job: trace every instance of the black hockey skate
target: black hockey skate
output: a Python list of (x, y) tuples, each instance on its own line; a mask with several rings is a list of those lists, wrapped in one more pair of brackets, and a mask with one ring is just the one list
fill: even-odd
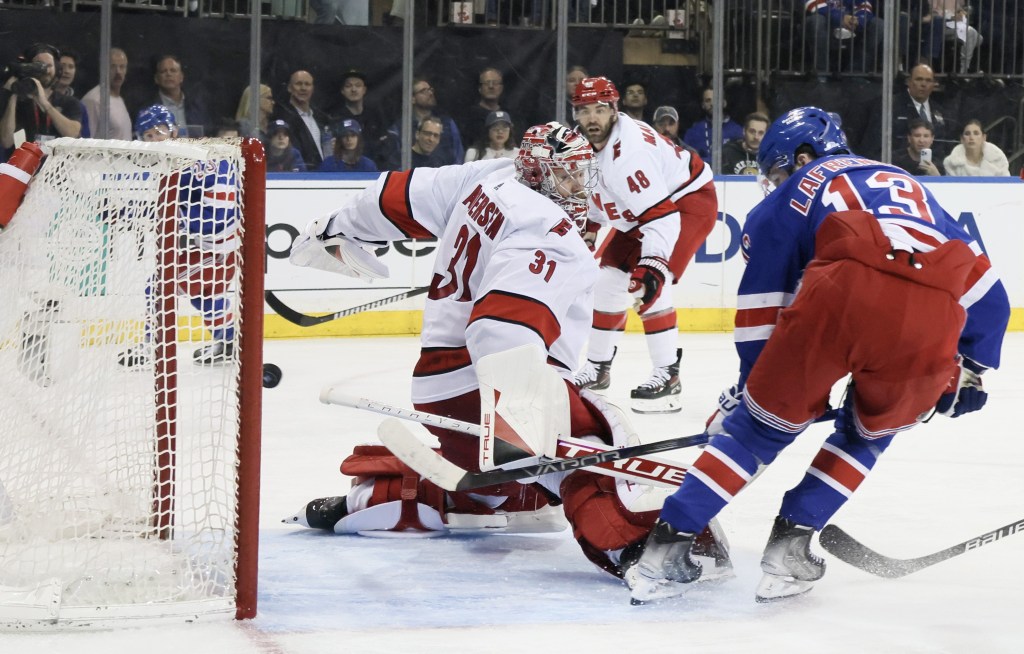
[(287, 524), (299, 524), (306, 527), (329, 531), (333, 531), (336, 523), (348, 514), (346, 496), (334, 496), (315, 499), (309, 502), (295, 514), (281, 521)]
[(151, 347), (149, 343), (139, 343), (118, 354), (118, 364), (129, 370), (144, 368), (152, 364), (152, 358)]
[(813, 588), (813, 583), (825, 574), (825, 562), (810, 551), (810, 542), (815, 530), (811, 527), (796, 524), (778, 515), (762, 557), (761, 566), (764, 574), (756, 592), (756, 601), (764, 603), (805, 593)]
[(682, 349), (677, 349), (677, 358), (675, 363), (662, 367), (654, 368), (649, 379), (631, 392), (631, 408), (634, 412), (643, 414), (666, 413), (675, 413), (681, 411), (681, 384), (679, 378), (679, 371)]
[(602, 390), (606, 390), (610, 385), (610, 369), (617, 350), (615, 347), (611, 359), (602, 362), (594, 361), (588, 359), (584, 365), (574, 377), (574, 383), (579, 389)]
[(234, 355), (234, 343), (225, 341), (217, 341), (196, 350), (193, 354), (193, 361), (195, 365), (204, 366), (210, 366), (223, 364), (231, 361)]

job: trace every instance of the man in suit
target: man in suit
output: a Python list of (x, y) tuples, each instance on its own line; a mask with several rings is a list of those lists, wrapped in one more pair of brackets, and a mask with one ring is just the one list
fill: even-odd
[[(938, 160), (947, 155), (953, 144), (949, 140), (956, 135), (955, 126), (948, 118), (944, 109), (933, 95), (936, 85), (934, 73), (928, 64), (918, 64), (912, 68), (906, 80), (907, 92), (895, 92), (893, 98), (892, 147), (893, 151), (905, 146), (909, 122), (915, 119), (920, 119), (932, 124), (935, 139), (933, 157)], [(869, 120), (869, 124), (862, 137), (857, 152), (865, 156), (877, 159), (881, 152), (881, 116), (876, 112)]]
[(290, 76), (288, 85), (289, 99), (287, 103), (277, 105), (272, 119), (285, 121), (289, 127), (292, 138), (292, 145), (298, 149), (308, 169), (315, 170), (319, 168), (324, 158), (324, 143), (331, 139), (327, 127), (330, 121), (328, 115), (310, 103), (315, 89), (313, 76), (307, 70), (296, 70)]

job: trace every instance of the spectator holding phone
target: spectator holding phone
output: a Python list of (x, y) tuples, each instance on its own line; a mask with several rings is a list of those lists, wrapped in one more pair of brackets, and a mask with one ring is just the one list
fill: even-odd
[(930, 122), (917, 118), (908, 122), (907, 146), (898, 150), (893, 153), (893, 164), (917, 176), (940, 176), (945, 174), (941, 165), (933, 160), (933, 154), (932, 145), (934, 141), (934, 131)]

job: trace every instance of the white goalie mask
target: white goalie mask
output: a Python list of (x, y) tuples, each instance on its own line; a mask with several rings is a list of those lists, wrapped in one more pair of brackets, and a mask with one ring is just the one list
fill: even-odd
[(517, 179), (534, 190), (546, 196), (564, 209), (575, 222), (581, 234), (585, 232), (588, 203), (597, 183), (597, 163), (592, 147), (584, 137), (556, 121), (530, 127), (525, 133), (515, 160)]

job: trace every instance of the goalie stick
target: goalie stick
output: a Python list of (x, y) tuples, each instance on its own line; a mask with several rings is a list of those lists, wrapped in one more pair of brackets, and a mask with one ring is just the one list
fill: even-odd
[(662, 451), (685, 448), (706, 443), (710, 437), (705, 433), (621, 448), (609, 448), (584, 454), (511, 469), (497, 469), (484, 472), (471, 472), (457, 466), (443, 457), (418, 438), (401, 423), (394, 418), (383, 421), (378, 429), (378, 435), (391, 452), (416, 471), (439, 486), (450, 491), (465, 491), (511, 481), (517, 481), (557, 472), (561, 472), (627, 460), (639, 456)]
[(270, 290), (265, 292), (265, 299), (267, 303), (278, 315), (292, 323), (304, 327), (314, 326), (373, 309), (392, 303), (420, 295), (429, 291), (430, 286), (425, 286), (387, 297), (326, 315), (310, 315), (301, 313), (288, 306)]
[(819, 534), (819, 542), (826, 551), (848, 564), (872, 574), (885, 578), (899, 578), (1015, 534), (1024, 532), (1024, 518), (1017, 521), (932, 554), (910, 559), (900, 559), (888, 557), (878, 553), (859, 542), (841, 528), (833, 524), (826, 525)]
[[(705, 444), (711, 438), (705, 433), (615, 449), (599, 443), (570, 438), (558, 439), (558, 454), (564, 458), (512, 469), (498, 469), (485, 472), (470, 472), (450, 462), (418, 438), (396, 420), (385, 420), (378, 429), (378, 435), (391, 452), (417, 472), (445, 490), (459, 491), (586, 467), (595, 467), (595, 472), (660, 486), (677, 487), (682, 481), (686, 468), (663, 461), (642, 458), (647, 454)], [(370, 400), (349, 396), (328, 385), (321, 390), (321, 403), (352, 407), (479, 436), (481, 431), (478, 425), (422, 412), (406, 410)], [(834, 419), (838, 410), (830, 409), (815, 422)]]
[[(324, 403), (360, 409), (392, 417), (460, 432), (479, 437), (481, 432), (479, 425), (434, 414), (397, 407), (373, 400), (351, 396), (337, 390), (331, 386), (325, 386), (319, 398)], [(594, 468), (595, 472), (639, 483), (670, 488), (678, 487), (686, 473), (686, 466), (675, 462), (654, 458), (637, 456), (625, 459), (609, 461)], [(419, 453), (420, 447), (413, 445), (406, 454), (394, 453), (405, 462), (404, 456), (418, 457), (420, 468), (409, 464), (420, 474), (446, 490), (455, 490), (454, 486), (466, 471), (455, 466), (436, 453), (428, 446), (413, 437), (429, 454)], [(568, 437), (558, 439), (557, 454), (563, 458), (613, 449), (606, 444)]]

